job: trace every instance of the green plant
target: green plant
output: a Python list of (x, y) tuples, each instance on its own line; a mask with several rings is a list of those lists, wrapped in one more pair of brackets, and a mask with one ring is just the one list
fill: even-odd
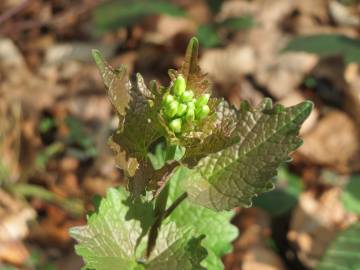
[[(258, 107), (251, 107), (245, 100), (238, 111), (222, 99), (210, 96), (209, 82), (198, 66), (198, 41), (193, 37), (188, 46), (184, 63), (178, 71), (170, 70), (171, 86), (161, 86), (152, 80), (148, 89), (139, 73), (135, 83), (130, 82), (124, 65), (115, 70), (105, 62), (97, 50), (93, 53), (107, 89), (110, 100), (119, 118), (119, 126), (110, 139), (110, 146), (115, 151), (117, 165), (124, 171), (128, 181), (127, 188), (112, 188), (101, 201), (96, 212), (88, 216), (87, 226), (71, 228), (70, 234), (77, 240), (76, 251), (85, 261), (85, 269), (109, 270), (116, 269), (215, 269), (223, 269), (221, 256), (231, 251), (231, 241), (237, 237), (237, 229), (230, 223), (235, 206), (251, 207), (252, 198), (274, 187), (272, 179), (276, 174), (278, 165), (289, 160), (288, 154), (302, 144), (298, 132), (301, 125), (311, 112), (312, 103), (307, 101), (288, 108), (278, 105), (273, 105), (270, 99), (265, 99)], [(195, 108), (195, 117), (186, 117), (191, 108)], [(180, 119), (182, 125), (172, 124), (175, 119)], [(181, 110), (179, 100), (187, 106)], [(183, 98), (186, 91), (190, 94)]]
[(332, 56), (341, 56), (347, 63), (354, 62), (360, 63), (360, 39), (352, 38), (343, 35), (337, 34), (320, 34), (316, 35), (311, 35), (295, 37), (295, 38), (291, 40), (283, 50), (283, 52), (292, 51), (301, 51), (316, 54), (323, 57)]
[(97, 33), (102, 33), (111, 30), (115, 30), (120, 27), (127, 27), (139, 22), (145, 17), (154, 14), (165, 14), (171, 16), (181, 17), (186, 15), (184, 10), (168, 1), (162, 0), (124, 0), (120, 1), (114, 0), (116, 1), (108, 1), (94, 9), (93, 18), (94, 28)]

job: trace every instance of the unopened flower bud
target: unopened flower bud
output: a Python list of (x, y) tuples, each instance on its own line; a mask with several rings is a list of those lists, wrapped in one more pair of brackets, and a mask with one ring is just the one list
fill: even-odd
[(187, 103), (187, 102), (191, 102), (193, 100), (194, 94), (191, 90), (188, 90), (184, 92), (183, 93), (181, 96), (181, 101)]
[(166, 107), (168, 105), (175, 100), (174, 96), (170, 94), (166, 94), (167, 95), (164, 95), (163, 99), (163, 103)]
[(181, 132), (182, 122), (183, 121), (179, 118), (173, 120), (169, 123), (169, 127), (173, 132), (177, 133)]
[(186, 82), (183, 76), (181, 75), (179, 75), (174, 82), (173, 87), (173, 91), (176, 96), (180, 96), (185, 92), (186, 88)]
[(188, 109), (185, 116), (186, 121), (190, 123), (194, 121), (195, 119), (195, 112), (194, 108), (188, 108)]
[(187, 107), (190, 109), (195, 109), (196, 105), (195, 107), (195, 102), (193, 101), (191, 101), (187, 103)]
[(210, 97), (210, 94), (205, 94), (201, 96), (197, 99), (196, 103), (196, 107), (200, 107), (204, 105), (207, 105), (208, 102)]
[(200, 120), (205, 118), (209, 114), (210, 110), (210, 109), (208, 105), (204, 105), (202, 106), (198, 109), (196, 111), (196, 118)]
[(181, 117), (182, 116), (186, 113), (187, 109), (187, 105), (182, 103), (180, 103), (178, 107), (177, 114), (177, 116)]
[(165, 115), (169, 117), (169, 118), (173, 118), (177, 113), (179, 105), (180, 104), (176, 101), (172, 101), (172, 102), (168, 104), (165, 108)]

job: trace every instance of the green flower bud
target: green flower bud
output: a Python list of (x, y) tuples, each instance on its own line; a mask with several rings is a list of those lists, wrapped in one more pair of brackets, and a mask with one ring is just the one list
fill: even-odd
[(179, 105), (179, 102), (175, 101), (173, 101), (166, 106), (164, 112), (165, 110), (165, 115), (169, 117), (169, 118), (173, 118), (177, 113)]
[(186, 113), (187, 109), (187, 105), (182, 103), (180, 103), (178, 107), (177, 114), (177, 116), (181, 117), (182, 116)]
[(180, 96), (185, 92), (186, 88), (186, 82), (183, 76), (181, 75), (179, 75), (174, 82), (173, 87), (173, 91), (176, 96)]
[(173, 120), (169, 123), (169, 127), (173, 132), (177, 133), (181, 132), (182, 122), (183, 121), (179, 118)]
[(175, 101), (175, 100), (174, 96), (170, 94), (166, 94), (165, 96), (164, 94), (163, 100), (163, 104), (166, 106), (170, 104), (171, 102)]
[(197, 99), (196, 103), (196, 107), (200, 107), (204, 105), (207, 105), (208, 102), (210, 97), (210, 94), (205, 94), (201, 96)]
[(186, 121), (190, 123), (194, 121), (195, 119), (195, 112), (194, 108), (188, 108), (188, 109), (185, 116)]
[(196, 110), (196, 118), (200, 120), (205, 118), (209, 114), (210, 110), (209, 106), (208, 105), (204, 105), (200, 107), (198, 107), (200, 108)]
[(190, 109), (195, 109), (196, 105), (195, 107), (195, 102), (193, 101), (191, 101), (187, 103), (187, 107)]
[(187, 103), (187, 102), (191, 102), (193, 100), (194, 94), (191, 90), (188, 90), (184, 92), (183, 93), (181, 96), (181, 101)]

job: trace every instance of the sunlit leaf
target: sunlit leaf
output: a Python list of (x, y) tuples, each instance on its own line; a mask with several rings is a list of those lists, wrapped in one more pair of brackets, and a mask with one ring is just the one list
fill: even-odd
[(177, 270), (203, 270), (199, 263), (206, 257), (206, 250), (199, 244), (204, 236), (193, 237), (192, 231), (188, 228), (178, 229), (175, 223), (170, 223), (162, 226), (153, 252), (149, 258), (145, 258), (144, 254), (142, 249), (146, 243), (147, 239), (143, 237), (144, 233), (154, 221), (155, 215), (151, 203), (145, 202), (139, 199), (134, 201), (130, 199), (128, 192), (121, 188), (117, 189), (110, 188), (106, 197), (101, 202), (97, 213), (91, 215), (86, 226), (75, 227), (70, 230), (71, 236), (76, 239), (78, 243), (75, 248), (77, 254), (82, 256), (84, 260), (86, 269), (107, 270), (116, 270), (120, 269), (135, 270), (141, 269), (148, 270), (174, 269)]
[(286, 109), (278, 106), (273, 107), (270, 100), (266, 100), (257, 108), (244, 108), (239, 115), (237, 130), (239, 137), (239, 143), (203, 158), (193, 170), (187, 182), (187, 191), (192, 202), (216, 210), (228, 210), (238, 206), (250, 207), (253, 196), (274, 189), (272, 179), (276, 174), (277, 167), (283, 162), (289, 159), (288, 154), (300, 146), (302, 141), (297, 135), (301, 125), (311, 112), (312, 102), (304, 102)]
[[(194, 205), (185, 200), (181, 203), (171, 215), (168, 220), (175, 223), (179, 228), (192, 226), (195, 233), (200, 235), (203, 234), (207, 237), (202, 241), (202, 245), (208, 250), (208, 255), (202, 264), (206, 269), (218, 270), (225, 269), (220, 258), (227, 253), (231, 252), (232, 248), (231, 242), (237, 237), (238, 231), (236, 227), (230, 223), (231, 220), (234, 215), (233, 211), (216, 212), (212, 210)], [(170, 186), (168, 203), (169, 205), (179, 196), (184, 192), (183, 185), (189, 176), (189, 169), (181, 166), (174, 174), (169, 181)]]

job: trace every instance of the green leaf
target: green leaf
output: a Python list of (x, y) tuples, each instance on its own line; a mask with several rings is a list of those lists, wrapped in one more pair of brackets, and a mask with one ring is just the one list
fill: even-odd
[(316, 268), (316, 270), (356, 270), (360, 269), (360, 258), (359, 254), (360, 246), (360, 222), (357, 222), (344, 231), (339, 233), (335, 240), (330, 246), (327, 250), (319, 265)]
[(125, 172), (129, 182), (129, 187), (135, 198), (143, 193), (147, 187), (151, 187), (150, 182), (153, 183), (152, 188), (158, 188), (156, 183), (162, 179), (166, 170), (171, 168), (171, 164), (161, 170), (156, 171), (152, 166), (148, 154), (151, 145), (166, 134), (163, 126), (159, 120), (159, 114), (162, 96), (160, 94), (157, 85), (153, 83), (151, 89), (147, 88), (141, 75), (137, 73), (137, 82), (131, 83), (128, 77), (125, 67), (114, 69), (104, 61), (99, 52), (93, 51), (94, 58), (102, 75), (111, 102), (119, 117), (119, 126), (109, 140), (109, 145), (115, 153), (115, 159), (117, 166)]
[(187, 149), (185, 153), (184, 162), (191, 167), (197, 164), (198, 161), (209, 154), (217, 152), (238, 142), (239, 140), (236, 135), (235, 130), (236, 132), (237, 119), (238, 115), (234, 108), (230, 107), (228, 103), (224, 100), (218, 101), (214, 104), (214, 100), (212, 97), (211, 102), (213, 102), (212, 109), (214, 111), (214, 115), (205, 121), (203, 125), (200, 126), (198, 130), (182, 138), (182, 143)]
[(242, 110), (239, 114), (238, 124), (236, 130), (240, 142), (225, 149), (201, 159), (189, 177), (186, 188), (191, 202), (216, 210), (228, 210), (238, 206), (251, 207), (252, 198), (259, 194), (274, 189), (272, 179), (276, 174), (277, 167), (283, 162), (289, 160), (288, 154), (300, 146), (302, 141), (297, 135), (301, 125), (309, 115), (312, 109), (312, 103), (307, 101), (286, 109), (281, 106), (272, 106), (271, 100), (267, 99), (257, 108), (251, 108), (247, 105), (242, 105)]
[(179, 73), (183, 75), (186, 81), (188, 89), (192, 90), (195, 94), (195, 98), (199, 96), (203, 93), (209, 91), (210, 84), (207, 78), (206, 74), (202, 73), (198, 63), (199, 43), (197, 38), (193, 37), (190, 41), (187, 48), (183, 65), (179, 71)]
[(220, 27), (225, 27), (233, 30), (237, 30), (248, 29), (254, 26), (255, 25), (255, 21), (253, 16), (249, 16), (248, 14), (248, 16), (244, 16), (236, 17), (229, 18), (225, 20), (220, 23), (219, 24)]
[(218, 13), (221, 10), (222, 2), (221, 0), (206, 0), (207, 4), (209, 8), (212, 12), (214, 14)]
[[(101, 201), (98, 212), (92, 215), (88, 219), (88, 225), (80, 227), (75, 227), (70, 230), (70, 235), (80, 243), (75, 246), (76, 253), (84, 258), (86, 268), (99, 270), (126, 269), (135, 269), (137, 264), (135, 254), (135, 248), (140, 235), (142, 235), (142, 223), (146, 224), (154, 220), (154, 215), (150, 212), (145, 212), (143, 220), (131, 219), (126, 219), (130, 209), (128, 205), (124, 203), (128, 198), (127, 192), (123, 188), (116, 189), (112, 188), (108, 190), (106, 198)], [(137, 203), (131, 206), (133, 211), (139, 207), (143, 208), (142, 204)]]
[(213, 25), (200, 25), (197, 30), (197, 37), (203, 46), (208, 48), (215, 47), (221, 44), (221, 40), (217, 32), (217, 30), (215, 26)]
[(124, 0), (120, 1), (111, 1), (96, 8), (94, 12), (94, 22), (97, 32), (103, 32), (118, 29), (116, 28), (130, 26), (141, 21), (144, 17), (149, 15), (156, 14), (166, 14), (172, 16), (184, 16), (186, 12), (179, 7), (173, 4), (166, 1), (156, 0), (149, 1), (141, 0), (134, 1), (128, 0)]
[(351, 213), (360, 214), (360, 175), (353, 175), (350, 180), (346, 186), (343, 192), (341, 197), (342, 203), (346, 210)]
[(101, 202), (97, 213), (95, 213), (88, 217), (88, 224), (85, 226), (75, 227), (70, 230), (70, 235), (79, 242), (75, 248), (77, 254), (83, 257), (85, 264), (84, 269), (109, 270), (127, 269), (128, 270), (137, 269), (156, 270), (167, 269), (202, 270), (200, 263), (206, 256), (206, 250), (199, 244), (204, 236), (194, 237), (192, 231), (188, 228), (184, 228), (178, 229), (175, 223), (168, 223), (161, 228), (154, 250), (150, 257), (146, 259), (143, 254), (147, 239), (143, 237), (155, 220), (155, 214), (151, 203), (143, 202), (140, 198), (134, 201), (130, 200), (129, 193), (122, 188), (116, 189), (109, 189), (106, 197)]
[(276, 178), (276, 188), (269, 192), (262, 194), (254, 199), (254, 206), (259, 207), (263, 209), (268, 212), (272, 216), (278, 216), (286, 213), (290, 211), (296, 205), (298, 201), (298, 197), (303, 189), (302, 183), (300, 178), (296, 175), (289, 172), (286, 167), (281, 167), (278, 172), (278, 176)]
[(207, 270), (200, 265), (202, 260), (206, 257), (207, 253), (206, 250), (199, 244), (205, 236), (200, 236), (196, 238), (192, 237), (192, 232), (187, 228), (178, 230), (173, 222), (162, 226), (159, 234), (155, 248), (150, 257), (149, 262), (146, 266), (146, 270), (166, 270), (170, 269), (179, 270)]
[(347, 37), (343, 35), (337, 34), (321, 34), (317, 35), (314, 35), (297, 37), (290, 41), (287, 45), (283, 50), (284, 52), (291, 51), (302, 51), (317, 54), (321, 56), (328, 56), (341, 55), (348, 62), (360, 62), (360, 39), (355, 39)]
[(166, 142), (161, 141), (157, 144), (156, 144), (155, 148), (154, 153), (148, 153), (148, 156), (151, 162), (154, 169), (158, 170), (164, 167), (167, 161), (177, 161), (181, 160), (185, 153), (185, 148), (178, 145), (167, 145)]
[[(238, 231), (236, 227), (230, 223), (231, 220), (234, 215), (233, 211), (220, 212), (215, 212), (209, 209), (193, 205), (186, 200), (178, 206), (168, 219), (168, 221), (173, 222), (180, 228), (192, 226), (195, 234), (199, 235), (203, 234), (207, 237), (203, 240), (202, 244), (208, 251), (208, 255), (201, 265), (208, 269), (216, 270), (220, 269), (224, 269), (221, 259), (222, 256), (232, 251), (232, 247), (231, 242), (237, 237)], [(170, 188), (169, 191), (168, 204), (170, 205), (179, 196), (184, 192), (182, 186), (189, 176), (190, 170), (184, 167), (179, 167), (169, 181)]]
[(100, 72), (108, 92), (108, 96), (114, 108), (121, 118), (124, 116), (129, 104), (131, 97), (130, 93), (131, 87), (128, 74), (125, 66), (123, 65), (116, 69), (112, 68), (103, 58), (98, 50), (93, 50), (92, 54)]

